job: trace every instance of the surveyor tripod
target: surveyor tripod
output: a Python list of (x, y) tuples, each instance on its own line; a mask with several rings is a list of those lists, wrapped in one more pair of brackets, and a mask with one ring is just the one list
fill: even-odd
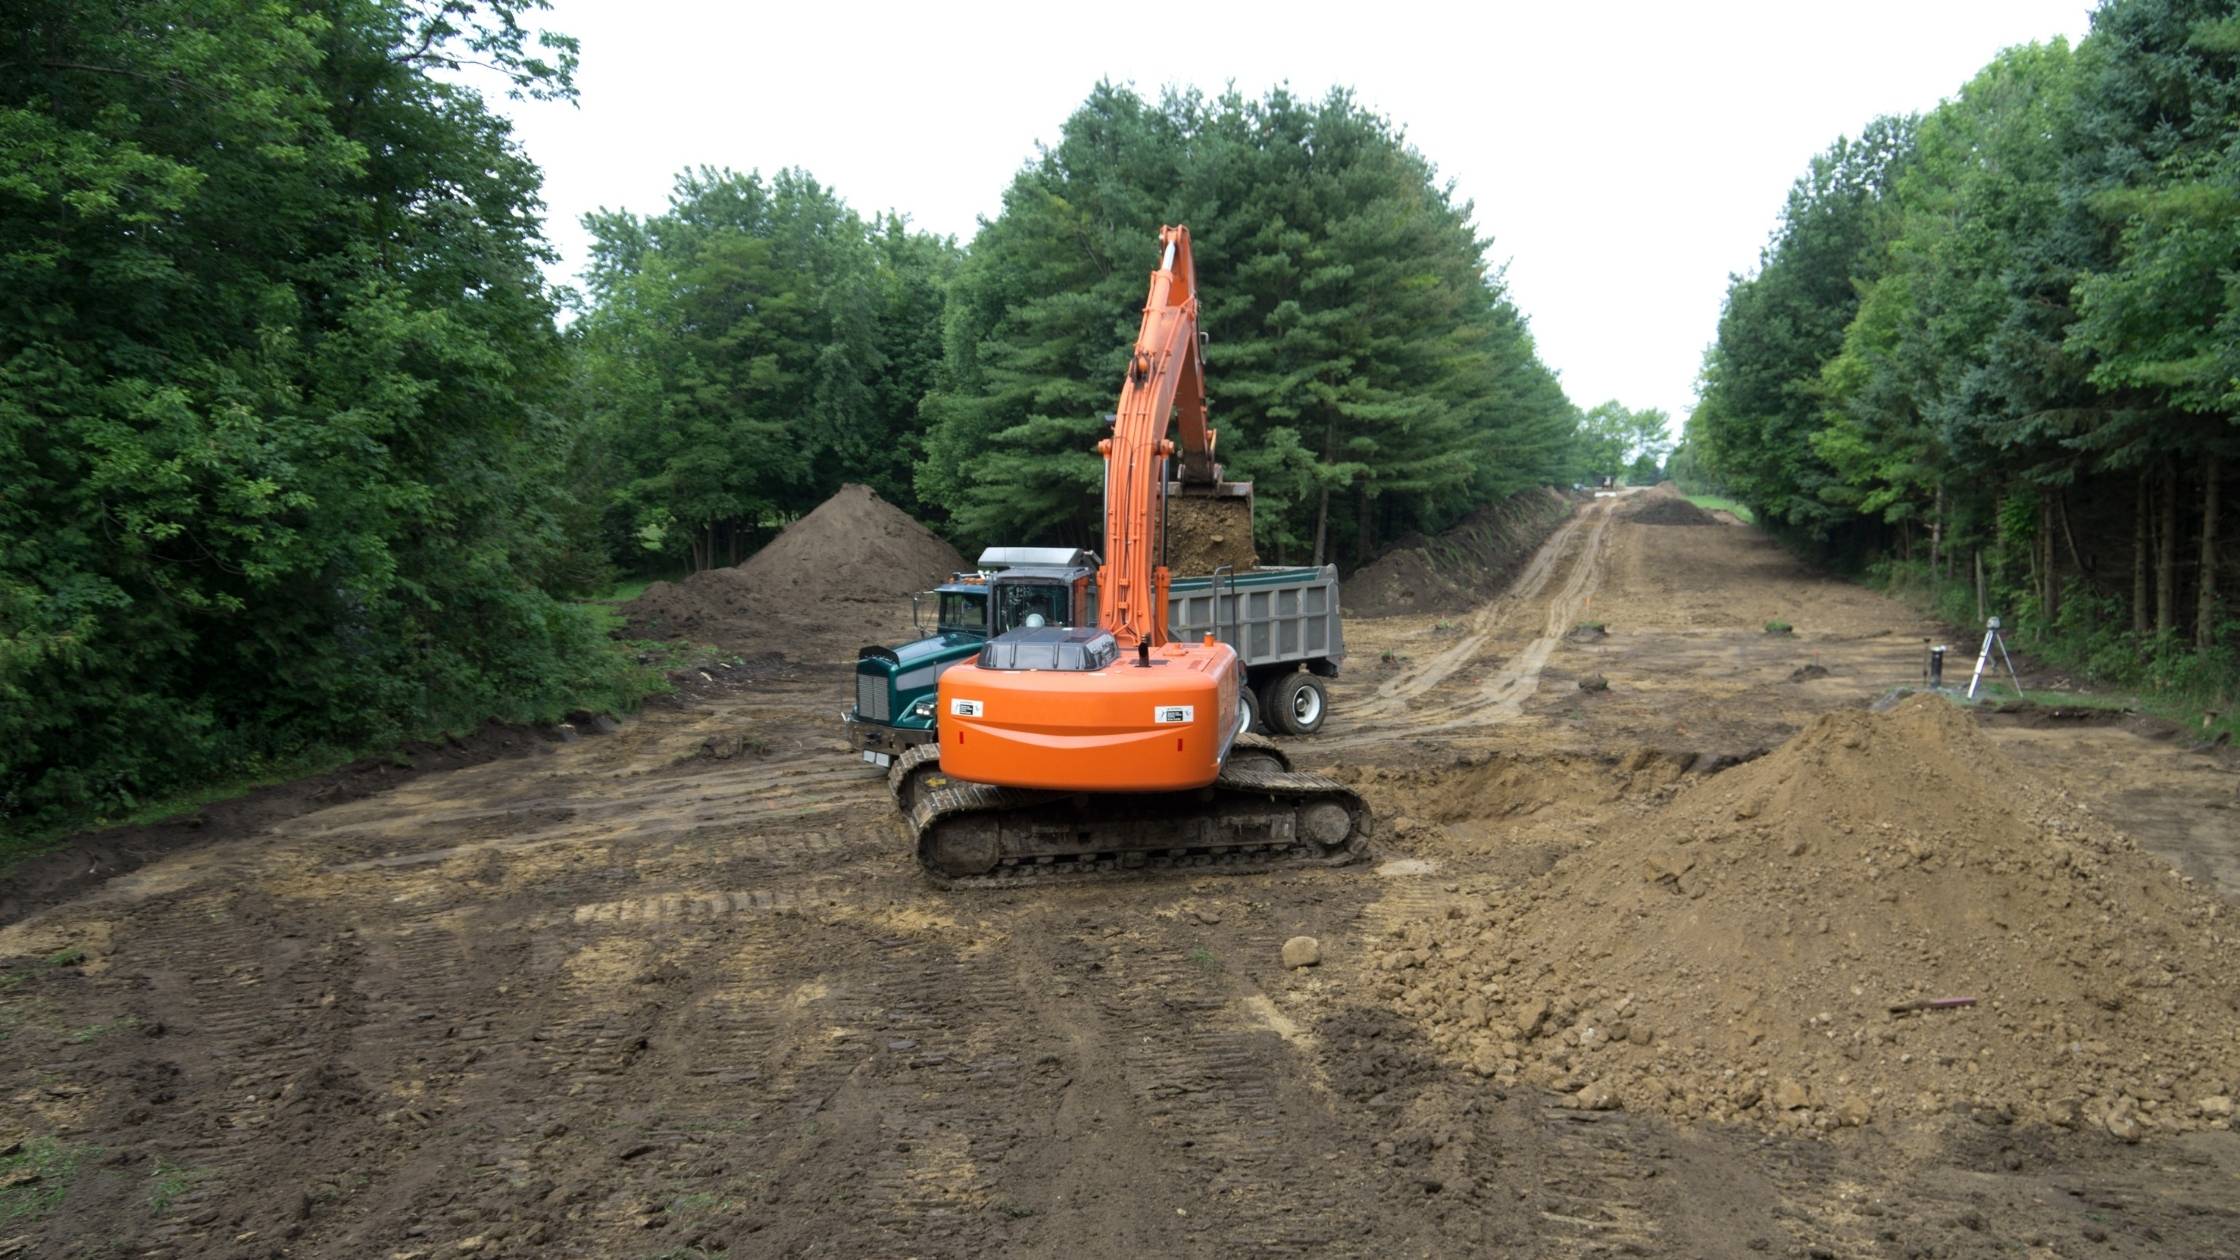
[(2005, 665), (2014, 684), (2018, 699), (2023, 697), (2023, 688), (2008, 652), (2002, 631), (2000, 618), (1993, 616), (1988, 618), (1985, 635), (1966, 695), (1969, 700), (1975, 699), (1983, 677), (1990, 664), (1992, 651), (1996, 647), (2001, 660)]

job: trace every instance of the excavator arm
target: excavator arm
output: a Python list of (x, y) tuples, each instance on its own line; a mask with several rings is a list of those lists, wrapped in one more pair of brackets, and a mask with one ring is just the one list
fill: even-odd
[[(1199, 302), (1188, 228), (1172, 225), (1161, 229), (1162, 263), (1152, 274), (1139, 333), (1124, 377), (1112, 436), (1098, 443), (1105, 462), (1105, 562), (1099, 573), (1101, 621), (1124, 649), (1134, 650), (1140, 642), (1156, 646), (1167, 642), (1166, 570), (1157, 554), (1170, 458), (1181, 456), (1180, 481), (1190, 487), (1219, 487), (1221, 467), (1214, 460), (1216, 433), (1208, 426), (1198, 328)], [(1170, 419), (1178, 421), (1180, 446), (1167, 437)]]

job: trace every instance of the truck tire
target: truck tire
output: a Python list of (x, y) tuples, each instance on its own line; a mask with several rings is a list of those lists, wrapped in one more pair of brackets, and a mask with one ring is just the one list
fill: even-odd
[(1262, 697), (1264, 718), (1283, 732), (1294, 735), (1311, 735), (1320, 730), (1327, 716), (1328, 702), (1325, 687), (1319, 678), (1307, 672), (1294, 672), (1271, 679)]
[(1242, 733), (1254, 734), (1267, 732), (1267, 727), (1264, 718), (1262, 698), (1254, 688), (1247, 684), (1241, 688), (1240, 703), (1244, 713), (1242, 724)]

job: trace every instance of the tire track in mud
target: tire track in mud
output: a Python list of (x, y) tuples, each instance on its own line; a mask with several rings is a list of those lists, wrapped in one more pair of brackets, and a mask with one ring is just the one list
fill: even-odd
[[(333, 865), (330, 870), (345, 873), (436, 864), (480, 853), (515, 853), (572, 844), (659, 840), (709, 829), (727, 832), (835, 814), (853, 807), (885, 802), (882, 781), (853, 765), (838, 769), (801, 770), (782, 765), (743, 775), (705, 775), (651, 783), (641, 790), (605, 801), (565, 795), (538, 809), (511, 804), (504, 810), (465, 809), (379, 820), (371, 826), (338, 821), (330, 829), (301, 835), (302, 840), (382, 851)], [(420, 847), (409, 844), (455, 828), (469, 832), (466, 839)]]
[(861, 1174), (866, 1194), (857, 1254), (970, 1255), (985, 1248), (999, 1177), (1028, 1137), (1029, 1117), (1045, 1110), (1036, 1103), (1040, 1036), (1019, 1024), (1026, 1004), (1010, 962), (996, 954), (966, 956), (927, 942), (893, 938), (877, 941), (867, 984), (838, 1000), (846, 1020), (869, 1040), (869, 1081), (858, 1087), (869, 1096), (874, 1155)]
[(1538, 1225), (1535, 1254), (1556, 1258), (1592, 1254), (1653, 1256), (1665, 1253), (1656, 1216), (1644, 1193), (1648, 1180), (1656, 1175), (1644, 1152), (1643, 1122), (1621, 1112), (1585, 1112), (1567, 1109), (1551, 1098), (1538, 1106), (1536, 1143), (1525, 1156)]
[(1377, 701), (1404, 700), (1423, 695), (1476, 657), (1485, 647), (1508, 613), (1539, 596), (1584, 528), (1597, 531), (1611, 516), (1607, 501), (1598, 501), (1585, 512), (1572, 517), (1541, 545), (1506, 590), (1473, 612), (1470, 629), (1462, 639), (1421, 664), (1412, 665), (1377, 688)]
[[(1798, 1254), (1834, 1260), (1874, 1260), (1888, 1253), (1843, 1202), (1848, 1191), (1855, 1190), (1844, 1178), (1835, 1152), (1823, 1140), (1788, 1140), (1777, 1150), (1766, 1148), (1773, 1156), (1759, 1165), (1780, 1197), (1775, 1213)], [(1908, 1215), (1926, 1217), (1930, 1204), (1918, 1198), (1908, 1205)]]
[[(1606, 566), (1606, 537), (1618, 500), (1600, 500), (1565, 524), (1537, 553), (1512, 588), (1474, 613), (1471, 631), (1433, 658), (1380, 685), (1376, 693), (1348, 709), (1349, 734), (1301, 742), (1307, 753), (1334, 752), (1392, 740), (1515, 721), (1538, 687), (1541, 673), (1600, 585)], [(1474, 688), (1458, 697), (1444, 686), (1457, 673), (1481, 658), (1501, 627), (1541, 598), (1559, 571), (1565, 575), (1562, 585), (1548, 598), (1535, 636)]]
[[(252, 1190), (256, 1150), (280, 1139), (286, 1125), (312, 1119), (298, 1110), (318, 1092), (333, 1055), (333, 1026), (356, 1021), (327, 997), (346, 990), (356, 964), (333, 953), (317, 958), (308, 947), (277, 952), (268, 925), (244, 921), (239, 893), (198, 890), (138, 909), (117, 948), (136, 965), (118, 980), (162, 994), (162, 1015), (152, 1027), (161, 1033), (136, 1069), (160, 1071), (169, 1080), (143, 1095), (142, 1109), (178, 1106), (164, 1115), (165, 1129), (186, 1135), (162, 1157), (187, 1173), (184, 1189), (151, 1226), (144, 1255), (197, 1254), (213, 1237), (238, 1231), (240, 1221), (221, 1218)], [(170, 1057), (181, 1044), (192, 1048), (181, 1060)]]
[(1247, 1021), (1229, 981), (1194, 952), (1167, 946), (1130, 965), (1127, 981), (1097, 1001), (1126, 1086), (1147, 1129), (1165, 1140), (1172, 1157), (1213, 1205), (1187, 1209), (1197, 1220), (1185, 1230), (1198, 1240), (1192, 1254), (1341, 1256), (1359, 1254), (1323, 1209), (1331, 1190), (1332, 1164), (1304, 1158), (1309, 1145), (1289, 1130), (1295, 1108), (1322, 1106), (1311, 1097), (1298, 1097), (1312, 1071), (1293, 1056), (1285, 1040), (1263, 1020)]

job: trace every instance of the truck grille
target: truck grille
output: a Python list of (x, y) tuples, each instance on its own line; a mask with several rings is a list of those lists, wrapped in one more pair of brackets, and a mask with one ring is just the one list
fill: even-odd
[(856, 677), (857, 689), (857, 714), (861, 719), (885, 723), (892, 720), (889, 704), (889, 691), (884, 678), (876, 675), (858, 673)]

